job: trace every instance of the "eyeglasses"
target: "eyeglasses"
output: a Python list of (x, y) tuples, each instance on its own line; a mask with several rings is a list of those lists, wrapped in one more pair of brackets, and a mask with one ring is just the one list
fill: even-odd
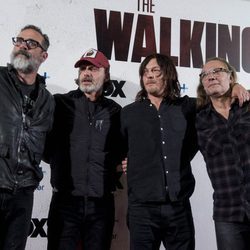
[(154, 77), (158, 77), (162, 75), (162, 70), (161, 69), (156, 67), (157, 68), (147, 69), (145, 68), (143, 71), (143, 76), (147, 76), (150, 71), (152, 73)]
[(38, 47), (39, 47), (44, 51), (46, 51), (46, 49), (44, 49), (40, 43), (32, 39), (26, 39), (26, 40), (21, 37), (13, 37), (12, 39), (13, 45), (17, 46), (18, 47), (22, 45), (24, 43), (25, 43), (28, 49), (34, 49)]
[(214, 68), (216, 69), (212, 69), (206, 72), (201, 72), (203, 73), (199, 74), (201, 80), (207, 80), (210, 74), (213, 74), (211, 75), (218, 77), (216, 76), (220, 76), (222, 72), (229, 73), (231, 73), (231, 71), (227, 69), (223, 68)]

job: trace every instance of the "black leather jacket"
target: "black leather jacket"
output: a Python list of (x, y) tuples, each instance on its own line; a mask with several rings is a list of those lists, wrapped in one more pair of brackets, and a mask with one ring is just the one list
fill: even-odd
[(52, 125), (54, 106), (53, 96), (46, 90), (44, 78), (37, 74), (36, 84), (38, 84), (38, 93), (33, 107), (25, 115), (24, 110), (24, 102), (21, 94), (15, 69), (10, 64), (6, 67), (0, 67), (0, 151), (0, 188), (9, 190), (14, 192), (16, 189), (27, 187), (36, 187), (43, 176), (41, 168), (39, 166), (42, 157), (46, 135)]

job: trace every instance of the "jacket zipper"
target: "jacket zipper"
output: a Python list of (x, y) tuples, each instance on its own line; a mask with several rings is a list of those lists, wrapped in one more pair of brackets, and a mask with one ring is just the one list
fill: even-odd
[[(26, 121), (26, 116), (23, 111), (23, 107), (22, 109), (22, 121), (20, 134), (20, 138), (18, 143), (17, 156), (17, 167), (18, 169), (20, 162), (21, 164), (20, 152), (21, 154), (21, 147), (23, 135), (24, 133), (23, 134), (24, 129), (24, 125)], [(15, 193), (17, 189), (18, 183), (18, 181), (16, 179), (16, 174), (15, 177), (15, 181), (13, 193)]]

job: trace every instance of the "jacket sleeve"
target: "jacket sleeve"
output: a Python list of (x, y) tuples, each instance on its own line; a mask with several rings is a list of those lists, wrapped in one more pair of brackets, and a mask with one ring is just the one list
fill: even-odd
[(54, 124), (55, 106), (55, 101), (53, 95), (51, 101), (50, 117), (50, 128), (46, 136), (45, 144), (44, 149), (44, 150), (42, 158), (43, 161), (49, 164), (50, 163), (51, 155), (52, 150), (54, 147), (55, 140), (53, 139), (54, 129)]

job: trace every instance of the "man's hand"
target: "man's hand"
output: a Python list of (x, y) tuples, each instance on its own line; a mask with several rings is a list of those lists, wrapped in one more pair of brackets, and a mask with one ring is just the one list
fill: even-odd
[(244, 102), (245, 102), (250, 100), (250, 93), (240, 84), (236, 83), (233, 87), (232, 89), (232, 93), (231, 98), (232, 96), (232, 102), (230, 103), (233, 103), (236, 99), (236, 97), (239, 101), (239, 105), (242, 106)]
[(125, 158), (122, 162), (122, 170), (125, 175), (127, 172), (127, 160), (129, 159)]

